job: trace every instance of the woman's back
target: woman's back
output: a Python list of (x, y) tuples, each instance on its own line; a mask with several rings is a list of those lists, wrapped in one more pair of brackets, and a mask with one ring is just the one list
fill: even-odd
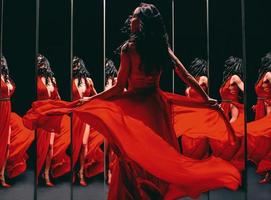
[(127, 48), (125, 49), (127, 52), (129, 56), (130, 62), (129, 61), (130, 67), (130, 71), (128, 79), (128, 90), (141, 89), (148, 88), (159, 87), (159, 84), (161, 72), (155, 72), (155, 71), (149, 74), (146, 74), (143, 69), (140, 56), (137, 52), (136, 49), (135, 45), (133, 43), (129, 43)]

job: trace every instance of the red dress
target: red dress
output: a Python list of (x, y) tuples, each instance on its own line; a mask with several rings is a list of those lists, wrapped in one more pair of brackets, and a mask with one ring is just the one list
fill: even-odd
[[(46, 119), (48, 115), (64, 114), (72, 111), (76, 115), (83, 121), (89, 124), (107, 138), (114, 152), (118, 157), (118, 161), (112, 175), (108, 199), (117, 199), (121, 200), (128, 199), (173, 199), (178, 197), (189, 196), (196, 197), (201, 193), (209, 190), (224, 187), (231, 189), (237, 189), (240, 184), (241, 177), (237, 169), (228, 162), (221, 159), (213, 157), (203, 160), (196, 160), (180, 155), (178, 143), (174, 128), (178, 131), (185, 131), (192, 135), (198, 135), (210, 133), (219, 130), (223, 140), (228, 141), (229, 137), (232, 133), (231, 128), (223, 118), (223, 113), (214, 108), (210, 109), (208, 105), (203, 104), (189, 98), (161, 91), (159, 87), (160, 74), (155, 74), (147, 77), (137, 66), (132, 64), (129, 79), (129, 90), (107, 100), (95, 99), (78, 107), (76, 102), (69, 103), (62, 101), (53, 102), (55, 101), (37, 102), (33, 103), (32, 108), (27, 114), (25, 119), (25, 123), (31, 125), (35, 125)], [(176, 118), (181, 121), (176, 124)], [(211, 116), (207, 119), (206, 120), (206, 116)], [(195, 119), (198, 119), (195, 125)], [(216, 134), (211, 134), (212, 137)]]
[[(188, 157), (195, 159), (200, 159), (207, 158), (209, 154), (209, 145), (208, 140), (206, 137), (196, 138), (192, 138), (186, 135), (182, 135), (181, 140), (181, 146), (182, 154)], [(195, 89), (190, 87), (189, 90), (189, 94), (187, 90), (186, 91), (186, 96), (190, 97), (199, 101), (202, 101), (202, 97), (199, 94)], [(205, 92), (207, 91), (208, 87), (205, 83), (204, 83), (200, 85)], [(195, 79), (199, 82), (200, 77), (195, 77)]]
[[(256, 83), (255, 90), (258, 97), (257, 104), (253, 107), (255, 111), (255, 121), (250, 122), (247, 124), (248, 136), (248, 158), (252, 161), (257, 165), (257, 173), (261, 173), (266, 172), (271, 170), (271, 114), (266, 115), (265, 104), (271, 106), (271, 85), (268, 80), (266, 83), (263, 80), (264, 76)], [(263, 87), (263, 83), (268, 85), (265, 87)]]
[[(84, 172), (86, 177), (90, 177), (98, 174), (104, 171), (104, 154), (101, 148), (102, 143), (103, 144), (104, 140), (103, 136), (96, 131), (94, 129), (90, 128), (88, 144), (88, 151), (85, 159)], [(73, 160), (73, 167), (74, 167), (78, 160), (83, 140), (83, 136), (85, 131), (86, 125), (86, 123), (82, 122), (78, 116), (74, 115), (72, 118), (72, 125), (73, 143), (72, 141), (73, 148), (72, 152)], [(81, 98), (74, 80), (73, 81), (73, 89), (72, 87), (73, 95), (73, 100), (75, 101)], [(87, 97), (93, 94), (92, 88), (87, 85), (89, 84), (86, 84), (86, 90), (83, 94), (83, 97)]]
[[(7, 176), (10, 178), (14, 178), (22, 173), (26, 170), (27, 166), (26, 160), (28, 159), (27, 151), (29, 147), (34, 139), (34, 133), (28, 129), (24, 127), (21, 117), (11, 111), (10, 97), (11, 97), (15, 90), (15, 85), (12, 81), (13, 89), (8, 94), (8, 88), (6, 83), (1, 79), (0, 102), (0, 114), (1, 112), (0, 119), (0, 158), (4, 158), (6, 153), (8, 138), (9, 128), (11, 131), (10, 139), (9, 156), (6, 165)], [(0, 169), (3, 164), (4, 159), (0, 159)]]
[[(50, 117), (51, 119), (47, 119), (52, 123), (56, 124), (57, 129), (49, 131), (41, 124), (37, 130), (37, 174), (39, 175), (45, 162), (49, 147), (50, 141), (50, 132), (56, 132), (54, 140), (53, 149), (53, 156), (51, 164), (51, 171), (53, 177), (57, 177), (61, 176), (70, 171), (70, 158), (66, 152), (70, 143), (70, 117), (66, 115), (62, 117), (54, 121), (54, 117)], [(49, 98), (48, 90), (43, 82), (42, 83), (41, 77), (38, 76), (37, 81), (37, 99), (42, 101), (46, 101), (48, 99), (59, 100), (58, 88), (55, 84), (54, 89)], [(33, 128), (34, 127), (28, 127)]]
[(227, 160), (231, 161), (239, 170), (244, 170), (245, 165), (244, 164), (244, 152), (245, 148), (244, 141), (244, 105), (240, 103), (239, 102), (239, 93), (240, 91), (237, 85), (238, 84), (232, 84), (230, 83), (232, 76), (230, 76), (225, 83), (221, 86), (220, 91), (220, 95), (222, 99), (221, 107), (223, 110), (228, 120), (230, 120), (231, 109), (231, 105), (235, 106), (238, 110), (238, 115), (237, 119), (233, 122), (232, 123), (233, 128), (234, 128), (236, 136), (237, 136), (236, 145), (232, 146), (230, 146), (226, 144), (221, 144), (220, 149), (220, 157)]

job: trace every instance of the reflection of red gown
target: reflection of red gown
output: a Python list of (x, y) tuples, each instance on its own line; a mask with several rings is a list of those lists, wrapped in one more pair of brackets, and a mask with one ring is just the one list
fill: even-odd
[[(66, 114), (58, 120), (52, 120), (51, 123), (55, 123), (57, 126), (56, 130), (53, 130), (56, 132), (54, 140), (53, 149), (53, 156), (51, 166), (52, 176), (57, 177), (62, 175), (70, 171), (70, 157), (65, 153), (70, 143), (70, 119)], [(47, 128), (43, 126), (38, 126), (41, 127), (37, 129), (37, 174), (39, 175), (43, 166), (45, 162), (49, 147), (50, 139), (50, 133), (43, 129)], [(46, 101), (46, 99), (51, 99), (55, 100), (59, 99), (58, 90), (55, 85), (54, 90), (51, 94), (50, 98), (46, 87), (39, 76), (37, 79), (37, 96), (38, 100)], [(32, 128), (34, 127), (29, 127)]]
[[(85, 175), (86, 177), (90, 177), (98, 174), (104, 171), (104, 154), (101, 148), (100, 147), (103, 143), (104, 138), (103, 137), (103, 136), (93, 129), (91, 128), (90, 130), (88, 144), (88, 151), (86, 157), (84, 168)], [(78, 160), (83, 140), (83, 136), (85, 131), (86, 125), (85, 123), (80, 120), (76, 114), (72, 118), (72, 124), (73, 132), (72, 130), (73, 138), (73, 143), (72, 141), (73, 149), (72, 153), (73, 157), (73, 168)], [(81, 98), (77, 88), (74, 81), (73, 82), (73, 100), (77, 100)], [(83, 95), (83, 97), (87, 97), (91, 94), (93, 94), (92, 88), (90, 87), (86, 84), (86, 90)]]
[[(112, 174), (112, 177), (108, 199), (150, 199), (151, 196), (154, 199), (171, 199), (188, 195), (194, 197), (208, 190), (223, 187), (227, 187), (231, 189), (236, 189), (240, 183), (240, 175), (237, 169), (229, 163), (218, 158), (212, 157), (205, 160), (195, 160), (182, 156), (178, 151), (179, 147), (172, 123), (177, 116), (180, 121), (181, 125), (175, 126), (179, 130), (197, 134), (200, 129), (204, 135), (219, 128), (224, 134), (224, 141), (228, 140), (229, 133), (226, 126), (221, 113), (189, 98), (173, 94), (163, 92), (158, 88), (159, 76), (146, 77), (137, 67), (134, 67), (129, 78), (129, 89), (121, 95), (113, 97), (107, 100), (95, 99), (79, 107), (72, 109), (76, 102), (70, 103), (60, 101), (56, 102), (52, 101), (34, 103), (32, 108), (25, 117), (25, 123), (43, 121), (47, 114), (57, 114), (66, 113), (72, 111), (83, 121), (89, 124), (106, 137), (115, 153), (118, 157), (118, 162)], [(206, 114), (212, 117), (205, 121)], [(27, 120), (30, 115), (32, 120)], [(198, 123), (194, 123), (196, 118)]]
[(15, 85), (13, 83), (13, 89), (8, 95), (8, 88), (5, 82), (1, 79), (0, 103), (0, 151), (0, 169), (3, 164), (4, 159), (1, 159), (5, 157), (7, 147), (9, 127), (11, 128), (10, 143), (10, 150), (9, 155), (6, 166), (7, 174), (10, 179), (19, 175), (25, 171), (27, 166), (26, 161), (28, 157), (26, 153), (27, 150), (31, 144), (34, 138), (34, 133), (28, 129), (24, 128), (21, 117), (14, 113), (11, 113), (11, 106), (9, 98), (11, 97), (15, 89)]
[[(195, 159), (200, 159), (207, 158), (209, 153), (209, 147), (208, 140), (206, 137), (196, 138), (192, 138), (187, 135), (182, 135), (181, 140), (181, 144), (182, 154), (188, 157)], [(202, 98), (199, 94), (195, 89), (190, 87), (189, 89), (189, 93), (188, 94), (186, 90), (186, 96), (188, 96), (199, 101), (203, 101)], [(204, 83), (200, 85), (203, 89), (205, 91), (207, 91), (208, 87), (205, 83)], [(201, 77), (195, 77), (198, 82), (200, 78)]]
[(239, 89), (237, 85), (236, 84), (232, 84), (230, 83), (231, 77), (231, 75), (226, 82), (222, 85), (220, 89), (220, 93), (222, 100), (221, 107), (223, 110), (228, 120), (230, 120), (231, 109), (231, 105), (234, 105), (238, 110), (238, 116), (236, 120), (232, 124), (233, 127), (235, 131), (235, 133), (237, 137), (236, 144), (233, 146), (229, 146), (227, 143), (223, 144), (212, 144), (213, 148), (217, 145), (219, 145), (218, 146), (214, 148), (220, 149), (216, 152), (219, 152), (221, 158), (228, 160), (230, 160), (239, 170), (243, 170), (245, 166), (244, 165), (244, 110), (244, 105), (240, 103), (239, 102)]
[(262, 88), (263, 83), (263, 76), (258, 82), (255, 87), (255, 91), (258, 98), (257, 103), (254, 107), (255, 111), (255, 121), (250, 122), (247, 124), (248, 136), (248, 158), (256, 164), (257, 164), (257, 172), (262, 173), (271, 170), (271, 115), (266, 115), (265, 104), (271, 106), (271, 85), (267, 80), (266, 84), (268, 84), (266, 88)]

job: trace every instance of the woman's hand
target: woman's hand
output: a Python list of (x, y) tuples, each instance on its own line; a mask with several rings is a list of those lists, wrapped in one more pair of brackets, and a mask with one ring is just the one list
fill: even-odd
[(84, 97), (80, 99), (79, 98), (77, 105), (78, 106), (79, 106), (85, 103), (86, 102), (90, 101), (92, 98), (93, 97)]
[(219, 105), (217, 100), (210, 97), (208, 97), (206, 101), (207, 104), (212, 107), (220, 107), (220, 105)]

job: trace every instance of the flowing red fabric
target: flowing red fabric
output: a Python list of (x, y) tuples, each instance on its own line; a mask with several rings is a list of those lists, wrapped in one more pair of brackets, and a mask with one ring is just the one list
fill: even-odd
[[(209, 155), (209, 145), (208, 138), (206, 137), (193, 138), (188, 136), (189, 135), (182, 135), (179, 140), (181, 141), (181, 150), (182, 154), (188, 157), (195, 159), (203, 159), (208, 157)], [(203, 101), (201, 96), (199, 94), (195, 89), (190, 87), (188, 93), (186, 89), (186, 96), (190, 97), (199, 101)], [(205, 92), (209, 89), (208, 88), (206, 84), (204, 83), (200, 85)], [(199, 82), (200, 77), (195, 77), (195, 79)]]
[[(265, 104), (270, 106), (271, 104), (271, 85), (269, 81), (268, 81), (265, 83), (264, 83), (263, 78), (264, 80), (264, 75), (257, 83), (255, 86), (255, 90), (257, 97), (257, 103), (253, 108), (255, 111), (255, 120), (261, 119), (262, 118), (266, 116)], [(263, 84), (264, 84), (268, 84), (267, 85), (264, 89)]]
[[(59, 102), (50, 101), (46, 102), (44, 108), (39, 101), (39, 106), (33, 103), (33, 108), (30, 112), (37, 115), (38, 120), (50, 114), (63, 114), (72, 111), (83, 121), (90, 124), (97, 130), (105, 136), (112, 145), (114, 151), (119, 157), (119, 161), (112, 174), (112, 182), (110, 186), (109, 199), (126, 199), (132, 197), (135, 199), (139, 195), (143, 197), (149, 193), (159, 195), (171, 199), (183, 196), (190, 196), (194, 197), (198, 196), (201, 192), (222, 187), (227, 187), (231, 189), (237, 189), (240, 182), (240, 175), (237, 169), (229, 163), (218, 158), (212, 157), (201, 161), (188, 158), (180, 155), (177, 150), (178, 146), (175, 135), (170, 133), (175, 133), (170, 125), (174, 117), (167, 112), (172, 109), (173, 105), (176, 107), (182, 105), (183, 113), (189, 113), (191, 109), (196, 116), (204, 110), (215, 116), (216, 122), (224, 127), (224, 132), (227, 132), (227, 128), (223, 119), (217, 111), (199, 103), (184, 97), (163, 92), (158, 89), (141, 92), (128, 92), (120, 96), (106, 101), (96, 99), (74, 109), (75, 102), (71, 103), (57, 101)], [(189, 129), (193, 134), (193, 126), (195, 129), (200, 128), (194, 125), (183, 123), (183, 129)], [(205, 126), (206, 130), (213, 127)], [(225, 135), (225, 141), (229, 137)], [(196, 125), (203, 126), (200, 123)]]
[(7, 174), (10, 179), (19, 175), (25, 171), (27, 167), (27, 163), (26, 162), (28, 158), (27, 151), (34, 139), (34, 132), (28, 129), (23, 125), (22, 118), (18, 115), (17, 114), (12, 112), (10, 118), (11, 133), (10, 144), (10, 152), (9, 157), (7, 163)]
[(24, 127), (21, 117), (15, 113), (11, 112), (11, 104), (9, 99), (15, 91), (15, 84), (11, 81), (13, 87), (12, 91), (8, 92), (8, 88), (6, 83), (1, 79), (0, 104), (0, 153), (0, 168), (2, 167), (6, 153), (7, 149), (9, 129), (11, 131), (10, 136), (9, 157), (7, 158), (6, 169), (8, 178), (13, 178), (19, 175), (25, 171), (27, 167), (26, 161), (28, 158), (27, 151), (29, 147), (34, 139), (34, 133), (28, 129)]
[[(177, 137), (182, 136), (185, 140), (181, 142), (186, 148), (189, 144), (185, 143), (187, 138), (189, 138), (191, 142), (194, 138), (198, 145), (198, 148), (192, 148), (189, 150), (200, 149), (205, 143), (200, 142), (204, 139), (208, 142), (208, 146), (203, 146), (207, 148), (210, 144), (213, 156), (220, 157), (225, 160), (231, 161), (239, 149), (240, 143), (238, 139), (234, 142), (235, 135), (228, 133), (233, 131), (227, 130), (232, 128), (228, 121), (222, 112), (215, 112), (211, 109), (207, 109), (201, 106), (195, 109), (194, 107), (189, 107), (189, 102), (185, 108), (178, 105), (177, 108), (174, 104), (173, 107), (174, 112), (173, 112), (176, 116), (174, 119), (174, 124), (177, 135)], [(239, 170), (243, 169), (244, 165), (240, 165), (235, 160), (233, 163)], [(198, 96), (199, 97), (193, 99), (201, 103), (202, 99)], [(195, 151), (199, 155), (204, 155), (202, 151)], [(192, 90), (192, 93), (194, 97), (197, 95), (196, 91)], [(200, 156), (195, 156), (192, 158), (200, 159)], [(191, 154), (187, 153), (186, 155), (190, 157), (190, 155), (194, 153), (193, 150)], [(238, 160), (241, 157), (238, 153)], [(196, 121), (197, 126), (194, 125)], [(209, 127), (207, 128), (203, 128), (201, 127)], [(186, 125), (188, 127), (185, 129)], [(204, 144), (200, 146), (199, 144)], [(220, 119), (224, 119), (224, 121)]]
[[(87, 154), (85, 158), (84, 171), (86, 177), (91, 177), (103, 172), (104, 168), (104, 154), (101, 148), (102, 143), (103, 144), (104, 140), (103, 136), (92, 128), (90, 128), (89, 133), (89, 137), (87, 146), (88, 150)], [(73, 167), (75, 167), (75, 165), (78, 161), (79, 156), (82, 145), (84, 133), (86, 129), (86, 123), (82, 122), (78, 116), (74, 115), (72, 118), (72, 130), (73, 138), (72, 145)], [(73, 81), (73, 89), (72, 87), (73, 95), (73, 100), (75, 101), (81, 98), (76, 85), (75, 84), (74, 79)], [(86, 84), (86, 90), (83, 95), (83, 97), (87, 97), (93, 94), (92, 88), (87, 85), (89, 84)]]
[[(53, 156), (51, 166), (51, 173), (53, 177), (57, 177), (61, 176), (70, 171), (70, 159), (66, 152), (70, 143), (70, 117), (66, 115), (59, 117), (48, 117), (45, 121), (47, 122), (42, 122), (36, 126), (26, 126), (33, 130), (33, 129), (37, 128), (37, 174), (39, 175), (45, 162), (47, 154), (49, 149), (50, 137), (50, 132), (55, 132), (56, 134), (54, 139), (53, 150)], [(42, 102), (46, 102), (46, 99), (50, 99), (55, 100), (59, 99), (58, 89), (56, 85), (54, 85), (54, 90), (49, 97), (48, 91), (41, 79), (41, 77), (37, 77), (37, 98)], [(54, 130), (50, 129), (50, 130), (45, 127), (47, 126), (51, 126), (53, 123), (55, 128)], [(29, 116), (31, 120), (31, 116)]]
[[(205, 105), (189, 98), (161, 91), (158, 86), (160, 75), (154, 74), (155, 75), (146, 76), (132, 57), (130, 61), (131, 67), (128, 81), (129, 87), (128, 91), (118, 96), (105, 100), (95, 99), (77, 107), (79, 102), (74, 102), (70, 103), (61, 101), (51, 101), (34, 103), (32, 108), (27, 114), (25, 119), (27, 125), (28, 115), (32, 116), (32, 125), (36, 125), (39, 121), (43, 121), (50, 115), (54, 115), (65, 114), (71, 112), (76, 115), (85, 123), (89, 124), (96, 130), (105, 136), (109, 142), (114, 152), (119, 158), (112, 174), (112, 180), (109, 191), (108, 199), (117, 199), (121, 200), (132, 199), (136, 200), (141, 199), (145, 200), (150, 199), (173, 199), (185, 196), (197, 197), (200, 193), (217, 188), (226, 187), (233, 190), (237, 189), (240, 184), (240, 175), (237, 169), (228, 162), (221, 159), (213, 157), (203, 160), (196, 160), (180, 155), (179, 150), (179, 146), (174, 128), (178, 128), (181, 132), (185, 131), (192, 135), (199, 135), (209, 133), (212, 137), (216, 137), (213, 131), (216, 131), (216, 126), (221, 133), (223, 140), (233, 139), (233, 133), (230, 124), (226, 124), (223, 113), (217, 108), (210, 109), (209, 105)], [(201, 112), (205, 113), (212, 122), (208, 122)], [(180, 119), (179, 123), (176, 123), (176, 118)], [(135, 56), (131, 52), (130, 56)], [(196, 118), (198, 123), (194, 123)]]
[(271, 170), (271, 114), (266, 115), (265, 104), (271, 105), (271, 84), (268, 82), (264, 83), (268, 86), (263, 88), (264, 81), (263, 80), (264, 75), (257, 83), (255, 87), (255, 91), (258, 97), (257, 104), (253, 107), (255, 111), (255, 121), (250, 122), (247, 124), (248, 140), (248, 159), (254, 162), (257, 166), (257, 173), (263, 173)]

